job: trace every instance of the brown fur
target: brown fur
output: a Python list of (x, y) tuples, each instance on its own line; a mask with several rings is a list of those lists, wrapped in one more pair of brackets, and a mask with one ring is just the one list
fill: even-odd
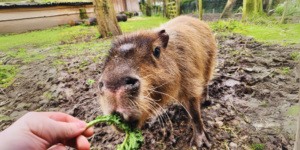
[[(147, 119), (153, 115), (157, 115), (155, 109), (159, 109), (166, 104), (175, 100), (184, 103), (192, 118), (196, 143), (198, 147), (202, 147), (202, 139), (208, 147), (210, 145), (206, 139), (204, 133), (204, 129), (200, 113), (200, 101), (206, 99), (207, 91), (207, 85), (213, 73), (215, 57), (217, 50), (215, 39), (207, 25), (203, 22), (197, 19), (185, 16), (181, 16), (172, 20), (158, 28), (153, 30), (141, 31), (121, 36), (115, 41), (110, 51), (109, 56), (105, 62), (104, 68), (100, 79), (100, 83), (105, 85), (105, 90), (100, 87), (101, 95), (100, 100), (102, 108), (105, 114), (112, 114), (117, 109), (126, 111), (122, 115), (132, 116), (137, 122), (137, 127), (141, 127)], [(130, 94), (123, 84), (123, 80), (128, 80), (124, 77), (131, 77), (140, 81), (139, 89), (135, 91), (135, 95)], [(153, 57), (153, 52), (156, 47), (160, 47), (160, 54), (159, 58)], [(122, 51), (128, 47), (132, 49)]]

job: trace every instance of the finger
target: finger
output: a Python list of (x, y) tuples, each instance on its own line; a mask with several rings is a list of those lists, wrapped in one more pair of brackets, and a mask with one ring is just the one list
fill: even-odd
[(83, 134), (85, 137), (91, 137), (94, 133), (94, 128), (92, 127), (90, 127), (84, 131)]
[(76, 148), (79, 150), (89, 150), (90, 148), (90, 143), (89, 143), (87, 138), (82, 135), (81, 135), (77, 137), (76, 140), (76, 145), (77, 143)]
[(51, 150), (67, 150), (67, 148), (62, 144), (60, 143), (58, 144), (52, 148), (48, 149)]
[(86, 127), (86, 123), (83, 121), (76, 122), (72, 123), (60, 122), (53, 121), (54, 123), (53, 122), (54, 127), (52, 127), (52, 133), (56, 133), (55, 134), (53, 138), (56, 138), (60, 140), (61, 141), (67, 140), (71, 139), (80, 135), (85, 131)]
[(90, 143), (89, 143), (87, 138), (82, 135), (81, 135), (77, 137), (66, 141), (64, 143), (65, 145), (75, 148), (79, 150), (89, 150), (90, 148)]
[(58, 112), (42, 112), (42, 114), (47, 116), (53, 120), (57, 121), (66, 122), (76, 122), (80, 121), (80, 120), (70, 115), (64, 113)]

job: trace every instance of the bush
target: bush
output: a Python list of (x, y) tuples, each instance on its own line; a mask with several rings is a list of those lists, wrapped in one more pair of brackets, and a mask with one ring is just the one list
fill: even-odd
[[(291, 16), (300, 15), (300, 9), (296, 7), (296, 5), (292, 0), (289, 4), (288, 2), (287, 13), (286, 11), (286, 16)], [(275, 10), (275, 13), (279, 15), (282, 15), (284, 11), (286, 2), (285, 2), (281, 4), (278, 4)]]

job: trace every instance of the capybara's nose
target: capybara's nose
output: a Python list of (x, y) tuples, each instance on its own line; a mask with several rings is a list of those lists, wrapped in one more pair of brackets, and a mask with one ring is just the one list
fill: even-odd
[(129, 94), (131, 95), (135, 95), (138, 91), (138, 90), (140, 87), (140, 81), (138, 79), (131, 77), (126, 77), (124, 80), (125, 86), (125, 90), (131, 93)]
[(101, 81), (99, 84), (99, 88), (101, 89), (103, 87), (108, 90), (108, 89), (113, 92), (113, 91), (117, 91), (119, 88), (123, 87), (126, 92), (130, 92), (131, 94), (132, 95), (137, 92), (140, 87), (140, 83), (139, 79), (133, 77), (127, 76), (125, 77), (119, 79), (121, 80), (111, 80)]

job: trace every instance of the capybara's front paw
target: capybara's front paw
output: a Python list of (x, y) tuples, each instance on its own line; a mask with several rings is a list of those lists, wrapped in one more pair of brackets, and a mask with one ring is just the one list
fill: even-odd
[(194, 133), (193, 138), (192, 137), (190, 145), (191, 147), (194, 142), (195, 142), (197, 147), (199, 148), (203, 147), (204, 142), (206, 146), (206, 147), (210, 148), (211, 146), (211, 145), (205, 135), (205, 132), (201, 132), (203, 133)]

